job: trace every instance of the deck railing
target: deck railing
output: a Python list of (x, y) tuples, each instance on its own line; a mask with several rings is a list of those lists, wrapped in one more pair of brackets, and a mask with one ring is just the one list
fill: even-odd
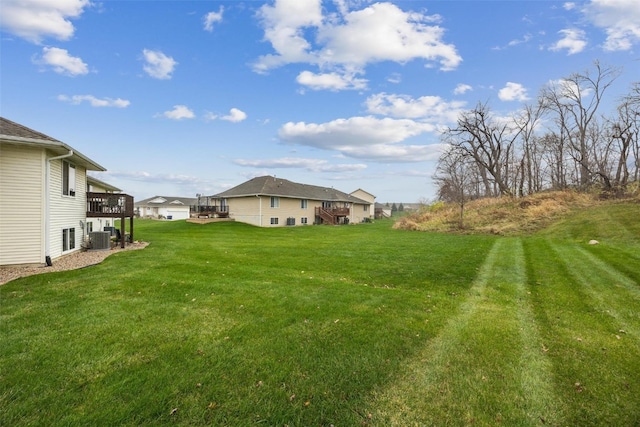
[(117, 218), (128, 217), (130, 218), (134, 216), (134, 197), (129, 195), (116, 193), (107, 193), (87, 192), (87, 209), (86, 213), (87, 217), (112, 217)]
[(199, 205), (195, 205), (190, 207), (190, 211), (192, 215), (196, 216), (221, 217), (226, 217), (229, 215), (228, 206), (217, 206)]
[(340, 218), (344, 218), (350, 216), (350, 209), (345, 207), (339, 208), (334, 208), (316, 207), (316, 216), (321, 218), (324, 223), (335, 225), (340, 223)]

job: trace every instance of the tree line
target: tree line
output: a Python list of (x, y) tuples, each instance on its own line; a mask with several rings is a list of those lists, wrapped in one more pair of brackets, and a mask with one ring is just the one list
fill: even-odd
[(479, 103), (472, 109), (460, 114), (455, 125), (445, 130), (441, 137), (447, 148), (439, 158), (434, 177), (439, 199), (460, 204), (462, 213), (465, 201), (479, 198), (505, 196), (520, 197), (546, 190), (574, 189), (585, 192), (596, 187), (612, 195), (624, 194), (630, 184), (640, 179), (640, 81), (632, 83), (627, 94), (617, 99), (615, 111), (604, 114), (602, 110), (607, 92), (622, 72), (619, 68), (601, 65), (597, 60), (592, 68), (546, 84), (540, 91), (536, 101), (505, 117), (494, 114), (488, 103)]

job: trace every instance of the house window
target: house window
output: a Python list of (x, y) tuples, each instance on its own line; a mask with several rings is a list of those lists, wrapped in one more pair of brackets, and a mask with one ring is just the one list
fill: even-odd
[(270, 200), (270, 207), (273, 208), (278, 208), (279, 206), (279, 197), (275, 196), (272, 196)]
[(301, 209), (307, 209), (308, 207), (308, 200), (306, 199), (302, 199), (301, 202)]
[(273, 217), (271, 218), (270, 219), (270, 224), (273, 225), (278, 225), (279, 222), (277, 217)]
[(308, 224), (308, 218), (306, 217), (302, 217), (301, 220), (301, 224)]
[(86, 226), (86, 230), (87, 234), (91, 233), (93, 230), (93, 223), (91, 222), (87, 222)]
[(71, 196), (75, 196), (76, 190), (76, 167), (68, 162), (63, 161), (62, 165), (63, 191), (63, 195)]
[(75, 228), (71, 228), (67, 229), (63, 229), (62, 241), (63, 247), (63, 252), (71, 250), (75, 248)]
[(369, 205), (364, 205), (363, 208), (364, 211), (367, 212), (369, 211)]

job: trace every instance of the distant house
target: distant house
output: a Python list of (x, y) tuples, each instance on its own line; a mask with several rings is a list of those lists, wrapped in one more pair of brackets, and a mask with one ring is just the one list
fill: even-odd
[[(105, 171), (106, 169), (63, 142), (7, 119), (0, 117), (0, 265), (49, 264), (61, 256), (80, 250), (88, 238), (85, 227), (88, 218), (133, 218), (133, 198), (124, 194), (109, 199), (107, 193), (92, 193), (91, 199), (84, 190), (87, 186), (87, 171)], [(121, 225), (124, 232), (124, 220)]]
[(392, 210), (390, 206), (379, 203), (375, 203), (375, 219), (391, 218), (392, 214)]
[(136, 211), (141, 218), (148, 218), (174, 220), (182, 220), (190, 218), (190, 209), (197, 204), (198, 198), (171, 197), (167, 196), (154, 196), (134, 203)]
[(215, 210), (228, 213), (229, 218), (262, 227), (292, 226), (316, 224), (350, 224), (364, 222), (373, 218), (373, 206), (375, 197), (361, 189), (349, 194), (330, 188), (298, 183), (271, 176), (261, 176), (253, 179), (209, 198), (214, 205)]

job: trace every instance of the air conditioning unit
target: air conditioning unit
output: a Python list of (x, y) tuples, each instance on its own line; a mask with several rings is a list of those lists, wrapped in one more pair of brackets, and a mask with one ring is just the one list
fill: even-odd
[(109, 250), (111, 247), (111, 235), (109, 231), (98, 231), (89, 233), (90, 243), (90, 248), (93, 250)]

